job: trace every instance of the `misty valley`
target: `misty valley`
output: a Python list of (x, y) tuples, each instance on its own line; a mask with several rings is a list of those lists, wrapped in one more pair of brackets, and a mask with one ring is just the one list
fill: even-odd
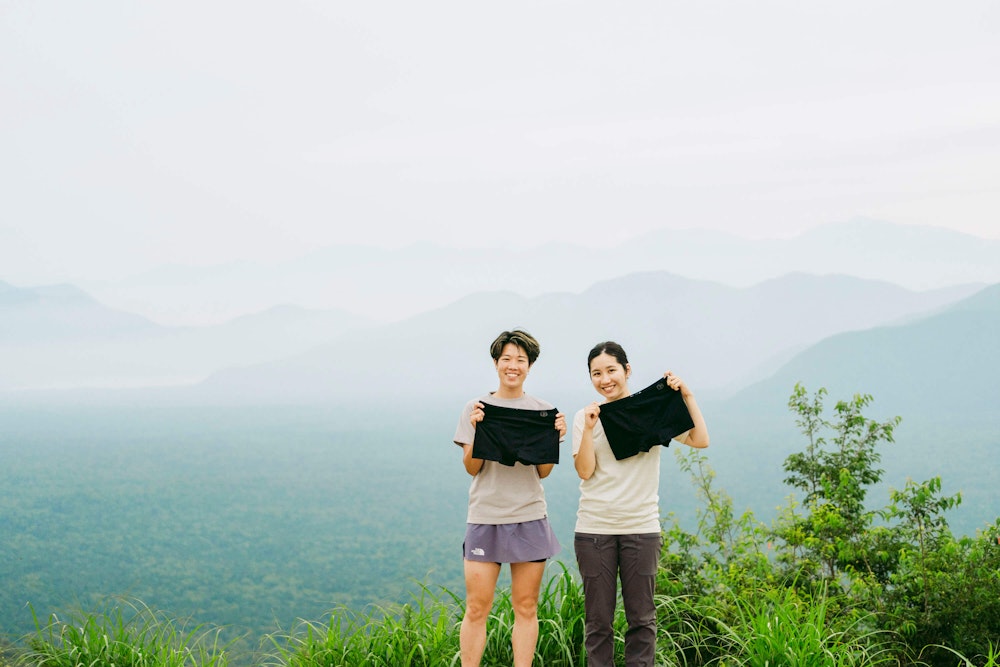
[[(947, 515), (953, 532), (968, 535), (996, 521), (1000, 498), (993, 465), (999, 440), (1000, 285), (972, 285), (917, 292), (866, 279), (792, 274), (743, 289), (651, 271), (597, 283), (577, 294), (556, 292), (528, 298), (509, 292), (483, 292), (399, 322), (372, 327), (280, 309), (202, 338), (195, 332), (153, 333), (73, 291), (0, 288), (0, 350), (9, 385), (0, 389), (0, 632), (16, 639), (53, 614), (98, 608), (111, 598), (133, 599), (194, 624), (222, 625), (227, 636), (254, 637), (289, 630), (301, 619), (317, 621), (339, 606), (362, 612), (408, 602), (424, 588), (462, 593), (461, 554), (469, 481), (452, 438), (463, 402), (495, 387), (496, 375), (485, 346), (501, 329), (527, 324), (543, 345), (526, 390), (555, 404), (568, 417), (595, 398), (582, 359), (595, 340), (616, 338), (628, 347), (638, 387), (670, 369), (685, 377), (697, 394), (712, 436), (706, 458), (738, 513), (749, 509), (765, 523), (790, 499), (782, 462), (806, 445), (787, 404), (795, 384), (829, 389), (829, 407), (858, 393), (873, 395), (872, 419), (903, 418), (892, 442), (879, 452), (885, 475), (868, 500), (884, 507), (890, 490), (940, 475), (944, 494), (962, 493), (962, 503)], [(234, 356), (258, 348), (256, 341), (270, 341), (269, 356), (286, 343), (289, 330), (301, 336), (290, 356), (235, 362), (194, 385), (98, 389), (92, 370), (172, 368), (193, 340), (208, 359), (235, 336)], [(560, 466), (544, 481), (551, 523), (563, 547), (559, 559), (575, 572), (571, 541), (579, 490), (566, 440)], [(670, 450), (662, 455), (661, 510), (687, 525), (696, 524), (701, 501)], [(72, 379), (64, 372), (85, 373), (86, 382), (65, 389), (17, 384), (17, 372), (32, 379), (42, 359), (53, 372), (50, 386)], [(602, 318), (595, 322), (590, 305), (600, 303)], [(60, 364), (60, 359), (81, 360), (79, 369)]]
[[(117, 405), (22, 405), (0, 409), (0, 478), (5, 492), (0, 497), (0, 581), (0, 632), (15, 638), (33, 629), (32, 616), (97, 607), (118, 595), (133, 598), (191, 622), (226, 626), (224, 632), (253, 638), (291, 628), (298, 619), (319, 620), (337, 605), (362, 610), (409, 601), (424, 586), (461, 592), (461, 557), (468, 479), (451, 438), (460, 406), (443, 402), (418, 409), (395, 408), (387, 417), (380, 408), (342, 410), (334, 406), (213, 407)], [(781, 459), (803, 445), (790, 416), (778, 410), (768, 419), (745, 417), (719, 401), (704, 405), (713, 422), (713, 445), (706, 454), (719, 473), (718, 486), (734, 496), (737, 508), (751, 507), (763, 521), (789, 491), (782, 484)], [(993, 519), (1000, 497), (982, 466), (949, 466), (931, 461), (929, 468), (943, 475), (946, 489), (960, 489), (970, 500), (951, 516), (954, 530), (972, 532)], [(565, 442), (562, 462), (545, 483), (551, 521), (564, 548), (558, 558), (573, 568), (572, 539), (578, 485)], [(939, 435), (904, 420), (897, 443), (884, 452), (887, 484), (901, 489), (906, 477), (924, 472)], [(661, 506), (690, 524), (698, 508), (694, 492), (667, 449), (662, 458)], [(967, 430), (963, 444), (973, 461), (997, 444), (995, 432)]]

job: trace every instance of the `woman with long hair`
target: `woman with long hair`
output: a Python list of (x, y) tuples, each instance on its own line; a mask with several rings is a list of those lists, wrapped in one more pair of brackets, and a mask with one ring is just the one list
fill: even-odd
[(588, 367), (592, 384), (604, 401), (594, 402), (575, 413), (573, 424), (573, 461), (581, 482), (574, 545), (584, 589), (587, 663), (589, 667), (614, 667), (613, 623), (619, 578), (627, 624), (624, 650), (626, 667), (653, 667), (656, 649), (656, 613), (654, 599), (656, 576), (662, 544), (658, 494), (661, 447), (672, 440), (698, 449), (710, 445), (706, 422), (688, 385), (669, 370), (656, 383), (633, 394), (627, 385), (633, 371), (623, 348), (611, 340), (596, 345), (588, 354)]

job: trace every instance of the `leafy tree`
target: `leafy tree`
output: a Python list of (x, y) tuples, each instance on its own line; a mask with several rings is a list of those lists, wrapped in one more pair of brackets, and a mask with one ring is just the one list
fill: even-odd
[(1000, 545), (997, 541), (1000, 530), (1000, 522), (973, 538), (965, 537), (956, 540), (942, 514), (960, 504), (961, 495), (945, 496), (941, 495), (941, 479), (936, 477), (918, 484), (909, 480), (902, 491), (891, 491), (892, 502), (885, 512), (887, 517), (899, 520), (893, 531), (900, 541), (898, 563), (883, 593), (884, 626), (900, 629), (913, 647), (923, 649), (923, 658), (933, 665), (953, 665), (954, 657), (947, 647), (970, 657), (974, 664), (986, 664), (971, 656), (985, 656), (990, 650), (989, 640), (1000, 636)]
[(783, 567), (787, 585), (811, 582), (821, 585), (842, 585), (852, 605), (874, 612), (881, 629), (904, 636), (911, 652), (925, 665), (953, 666), (956, 651), (967, 657), (970, 665), (988, 664), (993, 642), (1000, 634), (1000, 523), (972, 538), (955, 539), (944, 516), (961, 502), (961, 495), (943, 495), (940, 476), (918, 483), (909, 480), (903, 490), (891, 490), (889, 506), (875, 511), (867, 508), (867, 491), (881, 480), (879, 445), (892, 442), (899, 417), (881, 423), (863, 415), (873, 397), (857, 394), (849, 401), (839, 401), (830, 420), (824, 414), (825, 388), (809, 395), (803, 386), (797, 384), (788, 402), (807, 441), (805, 451), (791, 455), (785, 460), (786, 483), (805, 494), (800, 505), (793, 498), (774, 523), (773, 534), (779, 544), (777, 560)]
[(872, 401), (872, 395), (857, 394), (849, 401), (836, 402), (834, 418), (829, 420), (824, 415), (824, 402), (827, 392), (822, 388), (811, 396), (801, 384), (796, 385), (787, 405), (797, 415), (796, 422), (807, 439), (806, 451), (788, 456), (783, 467), (788, 474), (784, 482), (805, 493), (802, 507), (807, 513), (792, 511), (784, 514), (775, 531), (775, 537), (786, 544), (789, 550), (782, 560), (800, 576), (821, 576), (833, 583), (843, 573), (865, 563), (864, 537), (876, 515), (865, 506), (868, 489), (881, 480), (884, 471), (877, 467), (881, 457), (876, 447), (882, 442), (894, 442), (893, 431), (900, 422), (899, 416), (882, 423), (865, 417), (863, 411)]
[(700, 451), (678, 449), (675, 456), (681, 469), (689, 474), (703, 505), (697, 512), (697, 524), (694, 532), (687, 532), (671, 514), (672, 524), (664, 533), (666, 547), (661, 560), (662, 590), (673, 589), (678, 593), (716, 595), (722, 589), (737, 593), (754, 590), (764, 585), (771, 585), (772, 571), (766, 552), (767, 528), (748, 510), (737, 516), (734, 511), (731, 496), (713, 486), (716, 474)]
[(910, 582), (919, 602), (916, 606), (921, 610), (925, 622), (930, 619), (933, 592), (932, 587), (932, 572), (943, 554), (951, 550), (953, 538), (943, 513), (959, 505), (961, 501), (960, 493), (949, 497), (941, 496), (941, 477), (936, 477), (919, 484), (908, 479), (903, 491), (892, 490), (890, 494), (891, 504), (884, 513), (889, 519), (901, 519), (895, 533), (906, 546), (901, 549), (899, 562), (907, 566), (913, 577)]

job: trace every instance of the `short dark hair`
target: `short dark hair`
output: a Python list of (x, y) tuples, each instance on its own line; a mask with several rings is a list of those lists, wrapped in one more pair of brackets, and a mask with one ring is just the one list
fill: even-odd
[(626, 354), (621, 345), (613, 341), (604, 341), (594, 346), (589, 353), (587, 361), (589, 373), (590, 369), (590, 364), (599, 355), (606, 353), (615, 358), (621, 364), (623, 368), (627, 367), (629, 362)]
[(515, 330), (502, 332), (493, 342), (490, 347), (490, 353), (495, 363), (499, 360), (503, 349), (508, 343), (512, 343), (516, 345), (526, 353), (529, 362), (529, 366), (533, 364), (540, 354), (540, 345), (536, 339), (530, 334), (524, 330), (516, 329)]

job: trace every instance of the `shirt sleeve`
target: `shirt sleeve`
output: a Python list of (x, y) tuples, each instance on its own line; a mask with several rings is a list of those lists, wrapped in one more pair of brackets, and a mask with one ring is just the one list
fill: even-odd
[(582, 442), (583, 429), (585, 419), (583, 410), (580, 410), (574, 415), (572, 429), (572, 454), (575, 456), (578, 452)]
[(461, 446), (473, 444), (475, 436), (475, 428), (470, 421), (471, 414), (473, 407), (479, 400), (475, 399), (468, 402), (463, 409), (457, 425), (454, 437), (454, 444)]

